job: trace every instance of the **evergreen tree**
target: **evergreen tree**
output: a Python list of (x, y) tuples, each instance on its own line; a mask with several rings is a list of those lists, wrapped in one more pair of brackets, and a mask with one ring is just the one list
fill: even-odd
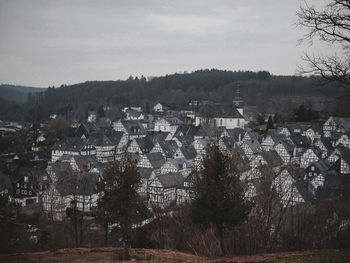
[(274, 129), (274, 125), (272, 119), (272, 118), (273, 117), (269, 116), (266, 128), (266, 132), (270, 129)]
[(190, 207), (190, 215), (194, 223), (206, 227), (213, 225), (215, 226), (219, 237), (222, 254), (224, 254), (224, 230), (228, 227), (241, 224), (247, 217), (250, 210), (250, 204), (244, 198), (244, 194), (239, 177), (239, 163), (226, 154), (221, 152), (217, 142), (213, 142), (208, 148), (202, 162), (201, 168), (197, 171), (192, 172), (193, 179), (192, 200)]
[(101, 118), (105, 117), (105, 113), (103, 107), (103, 105), (100, 105), (97, 112), (99, 118)]
[(11, 245), (9, 241), (15, 236), (15, 227), (17, 219), (18, 208), (16, 206), (13, 202), (9, 202), (9, 199), (7, 195), (0, 195), (0, 233), (1, 237), (0, 242), (0, 253), (8, 252), (8, 249), (9, 251)]
[(129, 259), (129, 251), (132, 235), (132, 225), (136, 223), (139, 219), (137, 210), (140, 205), (140, 199), (137, 190), (140, 186), (141, 182), (140, 176), (135, 165), (132, 161), (130, 154), (125, 150), (120, 159), (121, 160), (114, 160), (104, 172), (102, 181), (98, 187), (101, 194), (98, 204), (99, 209), (103, 211), (111, 222), (112, 223), (117, 223), (124, 243), (124, 258)]

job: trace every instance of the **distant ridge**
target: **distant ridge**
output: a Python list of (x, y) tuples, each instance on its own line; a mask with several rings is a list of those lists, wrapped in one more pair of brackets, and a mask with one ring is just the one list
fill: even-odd
[(46, 88), (33, 87), (27, 86), (14, 85), (6, 84), (1, 84), (0, 87), (0, 98), (5, 99), (5, 100), (20, 103), (26, 102), (28, 94), (33, 93), (42, 92), (46, 90)]

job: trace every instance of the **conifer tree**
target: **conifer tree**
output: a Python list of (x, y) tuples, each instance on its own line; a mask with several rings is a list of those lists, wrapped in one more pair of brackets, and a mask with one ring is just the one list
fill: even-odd
[(270, 129), (274, 129), (274, 126), (273, 121), (271, 116), (269, 116), (266, 128), (266, 132)]
[(239, 177), (239, 164), (235, 162), (233, 158), (221, 151), (216, 140), (207, 149), (202, 162), (201, 168), (197, 171), (192, 172), (193, 178), (192, 201), (190, 207), (190, 214), (194, 223), (205, 227), (212, 225), (216, 227), (218, 237), (219, 237), (222, 254), (225, 254), (224, 239), (224, 232), (226, 228), (233, 226), (240, 225), (247, 217), (250, 210), (250, 204), (244, 198), (244, 194)]
[(141, 182), (140, 176), (135, 165), (132, 161), (130, 154), (125, 150), (120, 160), (114, 160), (104, 172), (102, 182), (98, 185), (101, 195), (98, 204), (100, 210), (104, 211), (104, 212), (112, 224), (115, 223), (118, 225), (124, 245), (124, 259), (129, 259), (129, 251), (132, 235), (132, 225), (138, 222), (137, 210), (141, 201), (137, 192), (137, 190), (140, 186)]

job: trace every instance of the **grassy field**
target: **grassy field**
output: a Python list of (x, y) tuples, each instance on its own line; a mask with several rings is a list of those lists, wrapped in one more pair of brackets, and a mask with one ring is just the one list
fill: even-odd
[[(188, 262), (229, 263), (318, 263), (350, 263), (350, 250), (322, 250), (312, 251), (290, 252), (257, 255), (251, 256), (243, 256), (227, 258), (209, 258), (201, 257), (176, 251), (166, 250), (131, 249), (132, 260), (122, 262)], [(59, 262), (66, 262), (75, 263), (92, 262), (109, 263), (118, 261), (123, 250), (115, 248), (78, 248), (74, 249), (62, 249), (55, 251), (49, 251), (33, 253), (23, 253), (0, 255), (0, 262), (13, 263), (29, 263), (40, 262), (44, 263)]]

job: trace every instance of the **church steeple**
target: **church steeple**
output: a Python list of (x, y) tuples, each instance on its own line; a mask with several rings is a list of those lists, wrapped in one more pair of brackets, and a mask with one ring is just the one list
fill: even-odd
[(240, 90), (239, 85), (238, 83), (235, 94), (233, 101), (233, 106), (234, 110), (237, 109), (243, 116), (243, 110), (244, 102), (240, 94)]

